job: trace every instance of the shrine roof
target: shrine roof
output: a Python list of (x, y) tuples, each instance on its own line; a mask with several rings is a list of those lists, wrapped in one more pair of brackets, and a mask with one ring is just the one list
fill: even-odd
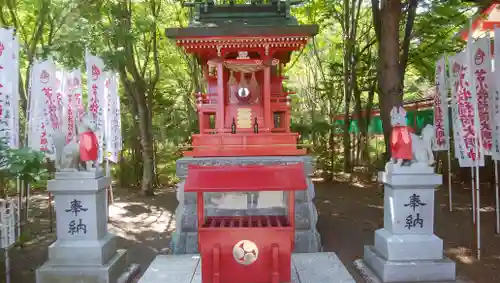
[(294, 35), (313, 36), (318, 33), (318, 26), (314, 25), (278, 26), (261, 26), (239, 25), (226, 25), (222, 26), (199, 27), (177, 28), (170, 28), (166, 30), (166, 36), (170, 38), (175, 39), (194, 37), (224, 37), (235, 36), (239, 37), (252, 36), (287, 36)]
[(254, 1), (250, 4), (216, 4), (212, 1), (208, 1), (202, 2), (187, 3), (183, 6), (192, 7), (193, 14), (189, 26), (185, 28), (170, 28), (166, 29), (166, 36), (173, 39), (200, 37), (225, 37), (268, 36), (315, 36), (318, 32), (318, 25), (299, 25), (298, 21), (294, 17), (290, 15), (290, 6), (299, 3), (287, 1), (280, 1), (272, 0), (266, 4), (258, 4)]

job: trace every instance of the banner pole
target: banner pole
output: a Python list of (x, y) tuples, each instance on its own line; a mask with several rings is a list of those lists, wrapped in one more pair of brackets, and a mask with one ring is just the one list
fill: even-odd
[(499, 234), (500, 234), (500, 210), (499, 205), (500, 207), (499, 194), (499, 187), (498, 168), (498, 161), (496, 160), (494, 160), (495, 174), (495, 190), (496, 208), (495, 207), (496, 215), (496, 233)]

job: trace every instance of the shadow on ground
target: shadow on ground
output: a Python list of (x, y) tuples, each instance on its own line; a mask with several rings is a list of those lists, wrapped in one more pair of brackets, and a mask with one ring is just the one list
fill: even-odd
[[(168, 253), (168, 248), (175, 225), (175, 219), (174, 214), (177, 203), (174, 189), (167, 188), (158, 191), (154, 197), (143, 197), (134, 190), (126, 189), (114, 189), (115, 201), (110, 207), (108, 230), (119, 237), (118, 244), (119, 248), (128, 249), (130, 262), (141, 264), (141, 271), (145, 270), (157, 254)], [(44, 194), (33, 195), (29, 214), (30, 222), (24, 229), (29, 232), (29, 239), (22, 248), (18, 247), (12, 248), (9, 253), (11, 266), (10, 270), (12, 283), (35, 283), (35, 270), (47, 260), (47, 248), (55, 239), (55, 215), (51, 225), (48, 203), (48, 196)], [(0, 282), (5, 282), (3, 258), (0, 267)], [(49, 229), (52, 224), (53, 232)]]
[[(360, 280), (352, 262), (363, 257), (363, 245), (373, 245), (375, 230), (383, 227), (383, 188), (379, 184), (356, 182), (346, 180), (329, 183), (316, 183), (316, 203), (319, 214), (318, 227), (325, 250), (336, 252), (339, 257), (356, 279)], [(500, 235), (495, 234), (494, 189), (482, 185), (481, 198), (482, 202), (481, 221), (482, 256), (479, 262), (475, 257), (475, 228), (472, 223), (471, 208), (471, 194), (470, 187), (457, 185), (453, 188), (453, 212), (449, 212), (448, 197), (448, 189), (444, 187), (439, 188), (436, 193), (436, 201), (435, 234), (443, 240), (446, 255), (456, 261), (458, 275), (462, 280), (478, 283), (487, 283), (500, 282)]]
[[(316, 203), (319, 214), (318, 229), (321, 234), (325, 251), (335, 251), (339, 257), (356, 279), (360, 279), (353, 265), (354, 260), (363, 257), (363, 245), (373, 244), (375, 230), (383, 226), (382, 187), (376, 184), (350, 180), (325, 183), (319, 181), (316, 186)], [(481, 225), (482, 245), (482, 257), (480, 261), (475, 260), (475, 230), (471, 220), (470, 187), (457, 185), (453, 191), (454, 212), (449, 212), (448, 203), (448, 189), (442, 188), (436, 192), (436, 216), (435, 233), (444, 240), (446, 254), (456, 261), (459, 276), (467, 278), (476, 283), (487, 283), (500, 282), (500, 237), (494, 233), (495, 218), (493, 189), (483, 187), (481, 194), (482, 204)], [(125, 189), (115, 190), (115, 202), (110, 208), (109, 230), (119, 236), (119, 247), (128, 249), (130, 260), (141, 265), (142, 272), (147, 268), (156, 255), (170, 252), (168, 248), (175, 225), (174, 211), (177, 205), (175, 191), (171, 188), (159, 190), (155, 197), (143, 197), (133, 190)], [(47, 248), (55, 239), (55, 235), (50, 230), (47, 195), (42, 194), (34, 195), (30, 215), (30, 224), (26, 226), (32, 236), (23, 248), (16, 247), (11, 250), (11, 283), (35, 283), (35, 269), (43, 264), (47, 258)], [(1, 273), (0, 282), (5, 278)], [(55, 227), (55, 218), (51, 226)]]

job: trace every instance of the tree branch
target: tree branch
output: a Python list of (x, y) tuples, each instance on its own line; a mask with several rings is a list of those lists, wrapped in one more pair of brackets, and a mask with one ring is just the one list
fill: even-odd
[[(409, 0), (409, 5), (406, 25), (405, 28), (405, 32), (402, 47), (402, 52), (400, 60), (400, 71), (403, 75), (407, 65), (409, 54), (409, 48), (411, 40), (412, 31), (414, 23), (416, 12), (416, 11), (418, 4), (417, 0)], [(402, 81), (404, 81), (404, 76), (402, 76)]]

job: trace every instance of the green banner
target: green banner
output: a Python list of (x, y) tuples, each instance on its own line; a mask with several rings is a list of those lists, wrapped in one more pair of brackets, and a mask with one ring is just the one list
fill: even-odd
[[(420, 132), (423, 127), (428, 124), (433, 124), (433, 109), (423, 110), (417, 112), (413, 111), (407, 112), (407, 120), (408, 126), (412, 127), (416, 132)], [(371, 134), (379, 135), (383, 134), (382, 122), (380, 116), (376, 116), (371, 118), (371, 119), (368, 131)], [(353, 119), (350, 123), (349, 130), (350, 133), (359, 133), (358, 121)], [(343, 120), (336, 120), (335, 123), (337, 133), (342, 133), (344, 122)]]

